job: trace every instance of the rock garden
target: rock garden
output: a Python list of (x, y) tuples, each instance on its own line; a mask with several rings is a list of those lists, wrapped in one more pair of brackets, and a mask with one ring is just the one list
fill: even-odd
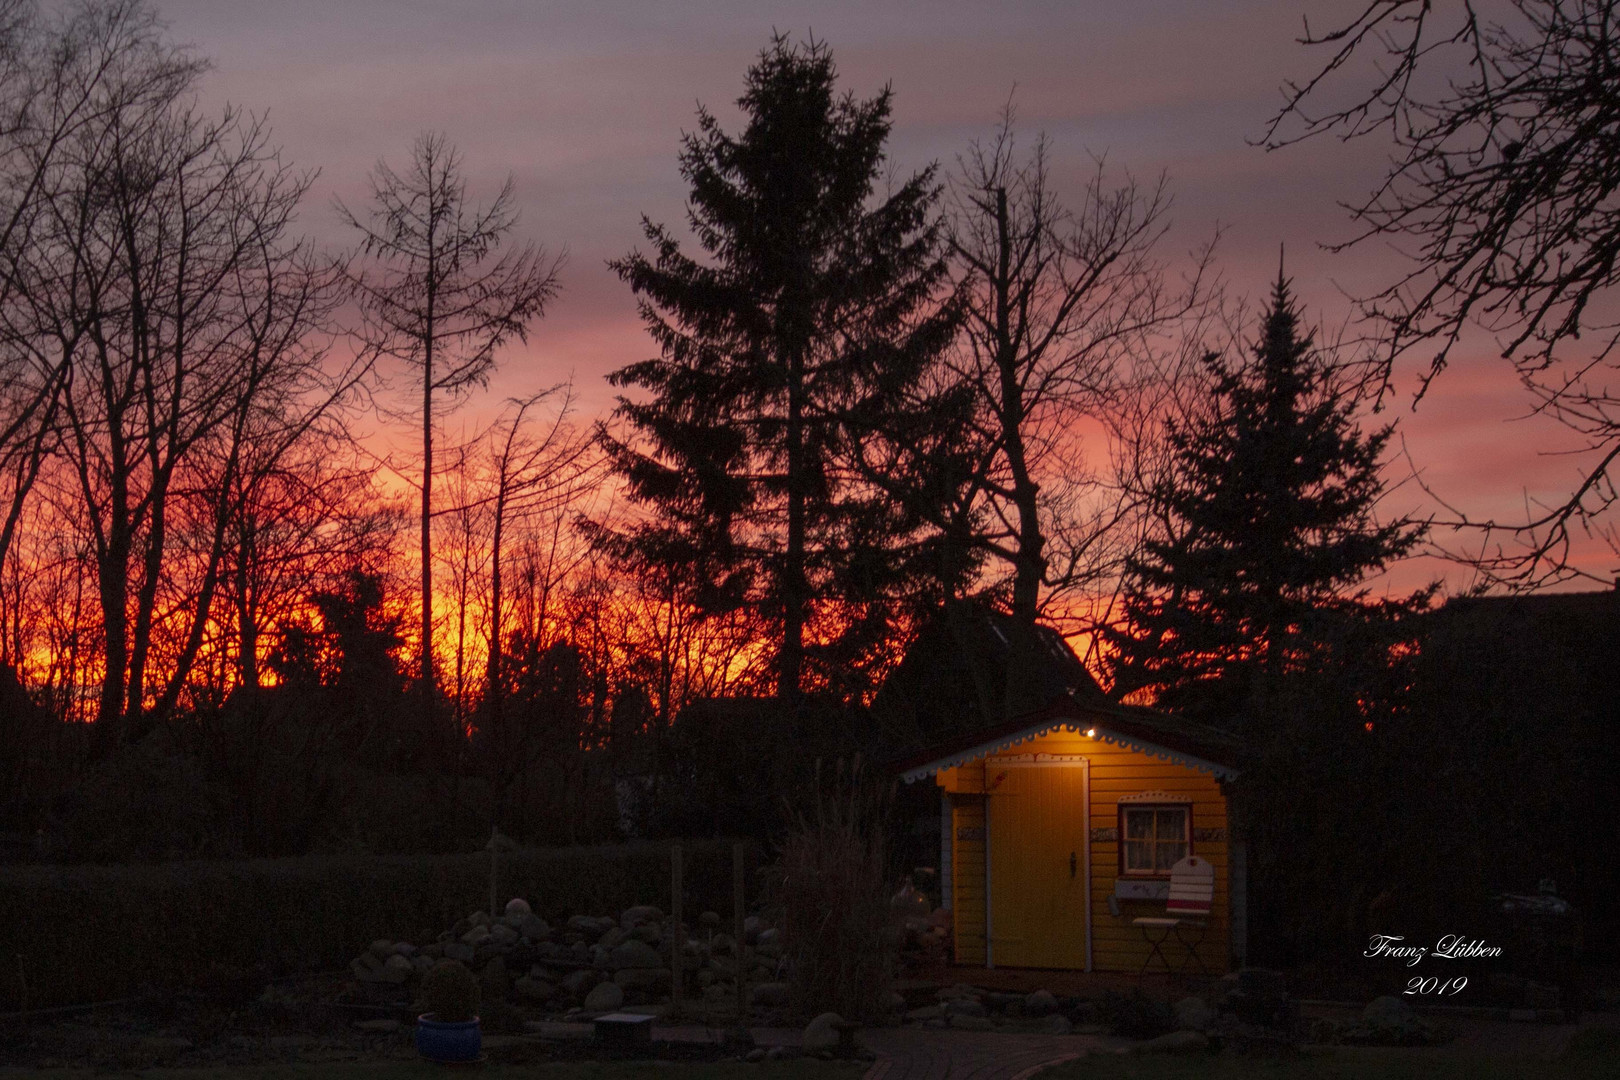
[[(772, 910), (757, 911), (743, 919), (741, 936), (715, 912), (702, 912), (681, 926), (655, 905), (547, 919), (516, 898), (496, 914), (474, 910), (427, 941), (374, 940), (356, 953), (346, 970), (205, 993), (156, 994), (92, 1011), (72, 1011), (13, 1029), (0, 1043), (0, 1067), (74, 1065), (103, 1069), (389, 1060), (415, 1057), (411, 1036), (427, 973), (448, 960), (464, 966), (475, 980), (487, 1060), (510, 1063), (631, 1057), (696, 1062), (740, 1058), (751, 1062), (798, 1056), (872, 1058), (854, 1024), (828, 1012), (812, 1017), (796, 998), (790, 959)], [(1198, 983), (1198, 992), (1011, 992), (960, 983), (943, 987), (905, 976), (908, 967), (938, 970), (945, 953), (945, 919), (903, 896), (887, 944), (896, 951), (901, 991), (888, 994), (883, 1017), (866, 1017), (866, 1025), (1047, 1036), (1080, 1035), (1136, 1053), (1294, 1056), (1304, 1043), (1420, 1047), (1444, 1042), (1450, 1033), (1397, 998), (1379, 998), (1357, 1016), (1302, 1017), (1280, 974), (1253, 968)], [(619, 1013), (649, 1015), (712, 1036), (615, 1047), (592, 1041), (589, 1021)], [(746, 1029), (794, 1032), (776, 1045), (754, 1045)]]
[(682, 996), (695, 1007), (734, 1008), (737, 972), (741, 967), (749, 1005), (768, 1011), (789, 1005), (783, 953), (775, 926), (757, 914), (744, 921), (742, 943), (722, 929), (719, 914), (706, 911), (694, 921), (676, 959), (672, 920), (656, 907), (641, 904), (614, 915), (573, 915), (553, 925), (533, 912), (525, 900), (513, 899), (497, 918), (476, 910), (429, 942), (376, 940), (349, 965), (362, 1001), (408, 1004), (422, 975), (441, 959), (457, 960), (476, 972), (481, 984), (487, 1025), (500, 1030), (513, 1015), (569, 1020), (631, 1006), (668, 1006), (672, 998), (674, 966), (682, 971)]
[[(771, 912), (752, 914), (743, 919), (741, 941), (712, 910), (688, 921), (677, 959), (672, 919), (655, 906), (638, 904), (613, 915), (572, 915), (553, 924), (536, 914), (524, 899), (512, 899), (498, 917), (476, 910), (429, 942), (376, 940), (349, 964), (359, 1000), (375, 1004), (409, 1004), (422, 976), (440, 959), (458, 960), (479, 975), (486, 1011), (485, 1024), (500, 1028), (513, 1014), (566, 1021), (626, 1007), (669, 1007), (674, 997), (674, 969), (681, 970), (680, 1011), (697, 1019), (725, 1016), (735, 1021), (739, 969), (749, 1023), (768, 1024), (783, 1020), (791, 1007), (788, 962)], [(913, 912), (897, 918), (890, 941), (902, 966), (936, 962), (946, 946), (945, 912), (922, 914)]]

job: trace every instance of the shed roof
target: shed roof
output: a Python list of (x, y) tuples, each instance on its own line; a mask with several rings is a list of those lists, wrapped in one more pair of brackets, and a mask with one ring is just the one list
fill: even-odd
[(1078, 702), (1071, 699), (986, 729), (962, 735), (893, 764), (906, 783), (1005, 750), (1039, 736), (1058, 731), (1083, 731), (1102, 742), (1116, 744), (1225, 778), (1236, 776), (1239, 745), (1232, 736), (1208, 726), (1140, 707)]

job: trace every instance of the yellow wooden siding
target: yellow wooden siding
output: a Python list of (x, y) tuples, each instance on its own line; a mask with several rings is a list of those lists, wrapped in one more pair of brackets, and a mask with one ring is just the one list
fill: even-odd
[(955, 959), (958, 964), (984, 964), (986, 960), (985, 916), (984, 805), (982, 797), (968, 796), (952, 796), (952, 814), (953, 920)]
[[(1136, 972), (1150, 952), (1141, 930), (1130, 924), (1134, 917), (1163, 915), (1164, 901), (1119, 901), (1120, 917), (1110, 915), (1108, 904), (1118, 878), (1118, 840), (1103, 840), (1098, 830), (1116, 830), (1121, 797), (1162, 791), (1169, 801), (1192, 803), (1193, 853), (1212, 862), (1216, 874), (1214, 907), (1197, 954), (1210, 971), (1225, 970), (1229, 953), (1229, 875), (1226, 803), (1218, 783), (1212, 775), (1075, 733), (1053, 733), (1010, 748), (1004, 754), (1080, 754), (1088, 760), (1090, 788), (1092, 955), (1095, 970)], [(962, 839), (962, 829), (983, 829), (983, 802), (988, 799), (993, 827), (997, 801), (1016, 797), (990, 777), (991, 790), (984, 800), (973, 797), (985, 791), (986, 773), (983, 760), (938, 773), (937, 782), (952, 795), (955, 917), (958, 964), (984, 964), (984, 843)], [(1032, 827), (993, 831), (998, 846), (991, 851), (993, 881), (1005, 871), (1022, 888), (1054, 888), (1051, 882), (1042, 887), (1027, 868), (1012, 869), (1020, 848), (1042, 852), (1034, 861), (1042, 865), (1053, 860), (1052, 849), (1060, 846), (1065, 860), (1071, 838), (1046, 835)], [(1066, 930), (1058, 915), (1049, 915), (1045, 933), (1058, 940)], [(1174, 965), (1181, 962), (1183, 954), (1173, 939), (1163, 947)], [(995, 956), (996, 965), (1019, 966), (1012, 961), (1029, 957), (1015, 953), (1011, 957)]]

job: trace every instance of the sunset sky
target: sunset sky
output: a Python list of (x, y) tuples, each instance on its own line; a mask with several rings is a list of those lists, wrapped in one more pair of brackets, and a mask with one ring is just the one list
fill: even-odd
[[(1281, 80), (1309, 76), (1319, 57), (1296, 43), (1303, 11), (1325, 27), (1347, 4), (1290, 0), (1081, 0), (904, 3), (467, 0), (159, 0), (173, 34), (215, 62), (204, 84), (205, 101), (265, 111), (288, 160), (321, 171), (303, 215), (304, 228), (333, 250), (349, 243), (331, 203), (335, 196), (362, 208), (368, 172), (379, 157), (403, 165), (412, 139), (423, 130), (441, 130), (463, 153), (474, 199), (491, 197), (508, 174), (515, 179), (520, 237), (569, 252), (561, 296), (526, 348), (507, 353), (494, 386), (473, 408), (573, 376), (583, 416), (601, 415), (612, 403), (603, 373), (651, 354), (629, 291), (604, 264), (640, 242), (639, 217), (679, 224), (686, 194), (676, 163), (680, 133), (693, 127), (699, 101), (733, 130), (744, 72), (775, 29), (799, 36), (812, 32), (833, 47), (845, 87), (864, 98), (890, 82), (896, 92), (891, 160), (898, 173), (950, 162), (973, 138), (987, 136), (1014, 89), (1022, 129), (1052, 137), (1059, 190), (1078, 194), (1093, 152), (1142, 177), (1168, 170), (1176, 198), (1175, 227), (1164, 253), (1175, 260), (1222, 227), (1219, 264), (1233, 294), (1262, 298), (1286, 244), (1288, 270), (1313, 322), (1340, 325), (1351, 311), (1343, 293), (1363, 291), (1400, 269), (1400, 259), (1377, 248), (1332, 255), (1318, 245), (1348, 237), (1353, 229), (1339, 203), (1365, 193), (1383, 164), (1380, 146), (1319, 142), (1270, 154), (1251, 145), (1280, 101)], [(1525, 498), (1556, 499), (1576, 476), (1576, 460), (1544, 453), (1577, 445), (1557, 424), (1522, 417), (1529, 403), (1504, 364), (1485, 348), (1460, 358), (1413, 415), (1409, 409), (1413, 368), (1406, 369), (1395, 411), (1407, 449), (1431, 488), (1474, 515), (1522, 516)], [(1424, 560), (1392, 575), (1397, 589), (1443, 574), (1455, 589), (1469, 583), (1465, 571)], [(1612, 577), (1620, 557), (1594, 542), (1581, 551), (1580, 564), (1600, 577)], [(1385, 502), (1391, 515), (1434, 505), (1410, 482)], [(1405, 461), (1391, 465), (1392, 479), (1408, 475)]]

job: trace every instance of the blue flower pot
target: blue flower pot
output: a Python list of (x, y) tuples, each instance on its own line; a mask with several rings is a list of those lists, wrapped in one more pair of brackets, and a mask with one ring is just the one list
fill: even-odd
[(463, 1022), (444, 1022), (436, 1020), (433, 1012), (418, 1016), (416, 1028), (416, 1045), (420, 1055), (427, 1060), (444, 1063), (466, 1063), (478, 1060), (481, 1052), (481, 1033), (479, 1017)]

